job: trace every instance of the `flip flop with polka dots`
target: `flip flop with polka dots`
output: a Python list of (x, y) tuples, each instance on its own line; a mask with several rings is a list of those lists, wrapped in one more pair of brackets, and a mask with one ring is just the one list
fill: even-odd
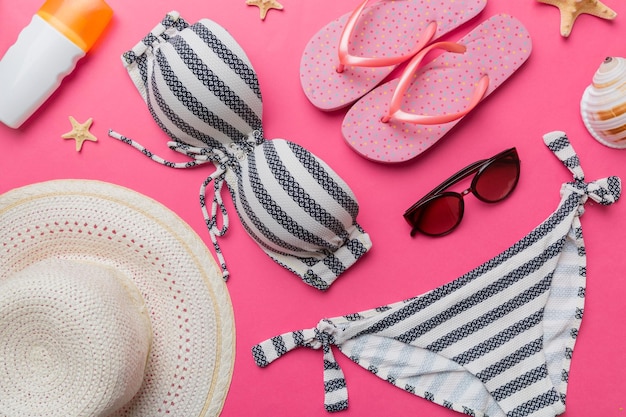
[(381, 82), (400, 64), (409, 60), (429, 42), (442, 36), (474, 17), (485, 7), (487, 0), (381, 0), (368, 6), (369, 0), (365, 0), (356, 10), (341, 17), (322, 28), (308, 43), (303, 52), (300, 68), (301, 85), (307, 97), (313, 105), (322, 110), (329, 111), (340, 109), (353, 103)]
[[(353, 105), (345, 117), (342, 126), (343, 137), (355, 151), (366, 158), (380, 162), (394, 163), (407, 161), (419, 155), (438, 141), (469, 112), (511, 76), (529, 57), (532, 46), (530, 36), (520, 21), (513, 17), (502, 14), (489, 18), (456, 43), (442, 42), (432, 44), (418, 53), (407, 65), (401, 76), (377, 87)], [(422, 67), (421, 62), (431, 49), (442, 49), (446, 51)]]

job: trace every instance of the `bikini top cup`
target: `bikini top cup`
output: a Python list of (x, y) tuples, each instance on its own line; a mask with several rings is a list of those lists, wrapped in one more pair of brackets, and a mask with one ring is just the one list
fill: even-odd
[[(200, 204), (218, 257), (226, 279), (229, 274), (216, 238), (225, 234), (228, 227), (228, 218), (221, 194), (223, 183), (227, 185), (244, 228), (269, 256), (313, 287), (323, 290), (371, 248), (370, 238), (356, 222), (359, 206), (351, 189), (327, 164), (299, 145), (283, 139), (266, 140), (263, 135), (262, 116), (262, 98), (256, 73), (242, 48), (224, 28), (207, 18), (191, 25), (172, 11), (140, 42), (131, 50), (123, 54), (122, 61), (157, 124), (171, 138), (168, 147), (192, 158), (188, 163), (173, 163), (158, 157), (133, 140), (110, 130), (109, 135), (133, 146), (155, 161), (174, 168), (187, 168), (210, 162), (218, 168), (201, 186)], [(213, 181), (213, 198), (210, 215), (205, 200), (206, 187)], [(218, 215), (222, 216), (222, 226), (218, 228)]]
[(555, 416), (565, 411), (565, 395), (572, 352), (583, 314), (586, 283), (586, 256), (580, 220), (585, 202), (591, 199), (603, 205), (610, 205), (619, 199), (622, 183), (616, 176), (586, 183), (578, 157), (563, 132), (552, 132), (544, 136), (545, 143), (575, 176), (573, 181), (562, 184), (560, 205), (545, 221), (508, 249), (459, 278), (419, 296), (397, 303), (345, 316), (321, 320), (315, 328), (285, 333), (254, 346), (252, 352), (255, 362), (262, 368), (298, 346), (323, 350), (325, 405), (327, 411), (339, 411), (348, 407), (347, 390), (343, 372), (333, 356), (333, 345), (354, 362), (395, 386), (448, 408), (468, 415), (485, 417), (526, 416)]

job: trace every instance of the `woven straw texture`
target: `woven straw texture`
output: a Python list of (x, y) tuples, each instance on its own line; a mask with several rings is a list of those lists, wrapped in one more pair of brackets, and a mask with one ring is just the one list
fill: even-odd
[(8, 415), (41, 415), (42, 411), (49, 416), (101, 416), (108, 415), (130, 401), (141, 386), (152, 337), (151, 326), (142, 298), (131, 280), (113, 269), (96, 264), (63, 259), (47, 259), (26, 268), (0, 282), (0, 357), (5, 365), (0, 380), (1, 391), (8, 394), (0, 402)]
[[(234, 322), (231, 302), (224, 282), (204, 244), (191, 228), (176, 215), (160, 204), (131, 190), (98, 181), (58, 180), (19, 188), (0, 196), (0, 282), (32, 265), (51, 258), (91, 262), (110, 267), (131, 278), (144, 299), (152, 325), (153, 341), (140, 391), (128, 404), (110, 415), (114, 417), (173, 416), (202, 417), (219, 415), (231, 380), (234, 357)], [(45, 377), (46, 384), (33, 385), (28, 379), (41, 377), (25, 374), (16, 387), (3, 380), (7, 372), (0, 368), (0, 413), (1, 417), (72, 416), (62, 411), (56, 412), (44, 406), (44, 398), (66, 398), (68, 402), (79, 401), (79, 392), (89, 392), (79, 374), (57, 366), (50, 366)], [(72, 363), (74, 350), (60, 350), (63, 340), (56, 340), (57, 335), (50, 335), (48, 348), (45, 344), (32, 345), (29, 353), (44, 358), (51, 354)], [(9, 331), (12, 341), (28, 340), (28, 328), (15, 329), (10, 327), (10, 323), (0, 322), (0, 367), (10, 367), (2, 356)], [(24, 398), (37, 399), (22, 405), (13, 394), (20, 389)], [(42, 408), (36, 411), (28, 408), (39, 402)], [(81, 363), (74, 363), (71, 369), (80, 369)], [(36, 385), (38, 392), (29, 391)]]

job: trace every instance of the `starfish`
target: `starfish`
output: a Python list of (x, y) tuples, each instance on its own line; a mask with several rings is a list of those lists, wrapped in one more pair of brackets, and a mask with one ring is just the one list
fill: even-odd
[(69, 115), (69, 119), (72, 125), (72, 130), (69, 132), (62, 135), (61, 137), (65, 139), (76, 139), (76, 150), (77, 152), (81, 151), (84, 141), (97, 141), (97, 138), (89, 132), (89, 130), (93, 122), (92, 118), (90, 118), (85, 122), (81, 124), (76, 121), (76, 119)]
[(260, 16), (261, 20), (264, 20), (267, 14), (268, 10), (275, 9), (282, 10), (283, 6), (279, 2), (275, 0), (246, 0), (246, 4), (255, 6), (259, 7), (260, 11)]
[(598, 0), (536, 0), (542, 3), (549, 4), (560, 8), (561, 22), (560, 32), (563, 37), (568, 37), (572, 30), (573, 25), (577, 17), (581, 14), (588, 14), (605, 19), (610, 20), (614, 19), (618, 14)]

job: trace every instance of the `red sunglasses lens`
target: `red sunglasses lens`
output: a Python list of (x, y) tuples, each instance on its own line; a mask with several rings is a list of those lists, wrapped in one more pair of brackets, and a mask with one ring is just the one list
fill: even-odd
[(519, 162), (515, 157), (509, 157), (494, 161), (479, 174), (475, 179), (474, 190), (478, 197), (487, 202), (497, 202), (507, 197), (516, 186), (519, 176)]
[(422, 206), (416, 223), (414, 223), (414, 229), (417, 229), (423, 233), (429, 235), (439, 235), (446, 234), (457, 226), (461, 219), (463, 208), (463, 201), (460, 195), (447, 194), (435, 198)]

